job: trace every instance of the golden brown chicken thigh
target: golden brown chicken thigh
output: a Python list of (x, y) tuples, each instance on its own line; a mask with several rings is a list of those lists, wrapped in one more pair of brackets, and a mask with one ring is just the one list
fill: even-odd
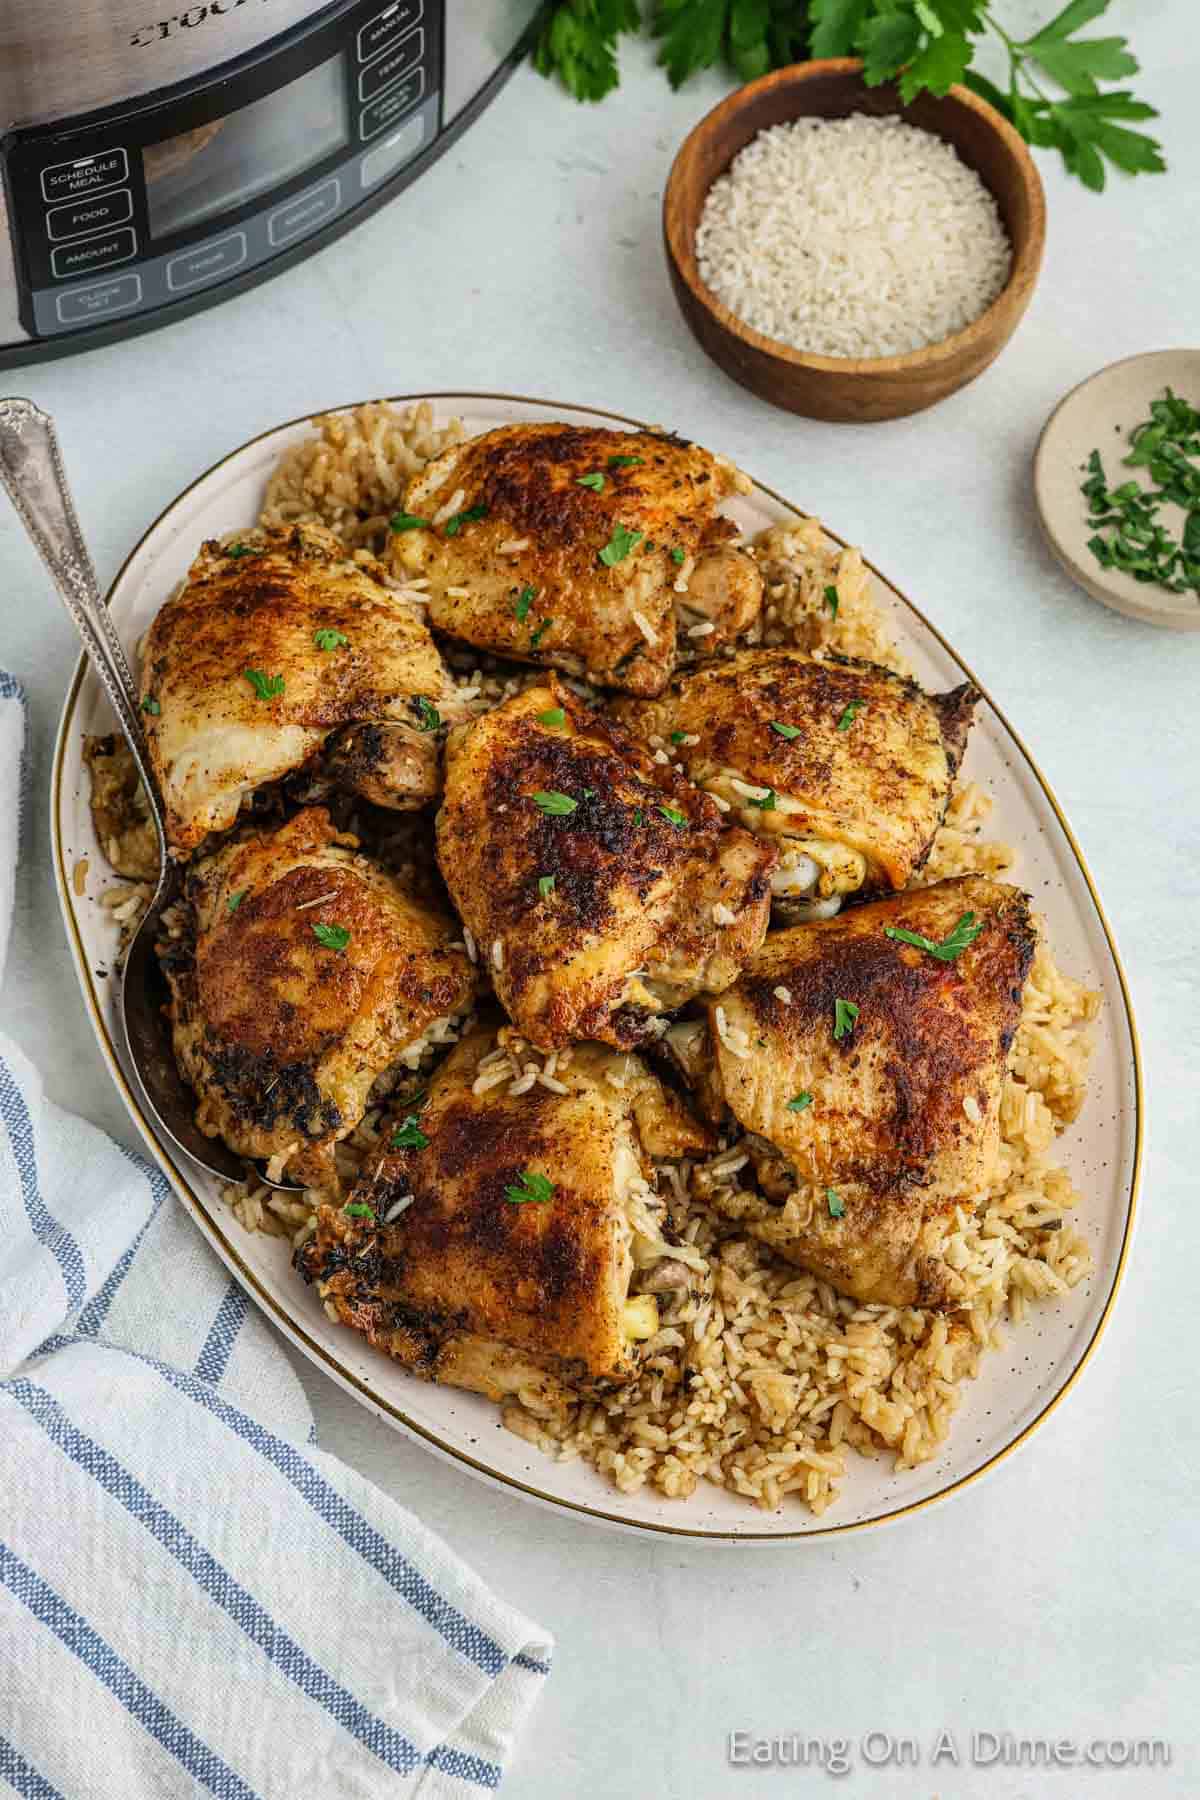
[[(731, 465), (694, 444), (656, 433), (533, 424), (503, 427), (448, 449), (412, 479), (392, 536), (391, 564), (407, 578), (428, 577), (430, 622), (440, 631), (503, 657), (543, 664), (639, 695), (661, 692), (675, 661), (677, 605), (686, 605), (689, 581), (700, 572), (705, 613), (742, 617), (761, 600), (761, 580), (751, 559), (723, 543), (715, 507), (741, 483)], [(703, 576), (709, 553), (717, 560)]]
[(731, 983), (766, 931), (775, 854), (769, 844), (740, 829), (724, 830), (715, 803), (644, 751), (552, 677), (453, 733), (448, 741), (445, 794), (436, 824), (438, 862), (448, 888), (490, 971), (499, 1000), (530, 1040), (548, 1050), (587, 1038), (627, 1047), (655, 1034), (658, 1016), (703, 991), (719, 992)]
[(195, 914), (195, 957), (169, 958), (174, 1046), (180, 1068), (199, 1096), (197, 1124), (247, 1157), (273, 1159), (273, 1175), (336, 1191), (334, 1145), (357, 1126), (376, 1077), (398, 1063), (416, 1061), (427, 1033), (436, 1038), (448, 1021), (467, 1010), (475, 988), (474, 972), (462, 948), (452, 948), (458, 924), (407, 894), (394, 879), (353, 849), (354, 839), (335, 832), (326, 810), (313, 806), (276, 829), (248, 835), (195, 862), (188, 874), (187, 895)]
[(777, 902), (817, 917), (836, 912), (842, 896), (903, 887), (926, 855), (946, 809), (978, 695), (969, 683), (942, 695), (928, 696), (915, 683), (874, 664), (837, 658), (819, 659), (787, 649), (745, 650), (679, 678), (659, 700), (614, 702), (613, 715), (652, 746), (663, 746), (693, 781), (721, 798), (741, 824), (773, 840), (781, 852), (772, 887)]
[(386, 587), (379, 566), (350, 560), (342, 543), (323, 527), (307, 524), (286, 530), (246, 532), (244, 543), (203, 545), (184, 587), (161, 608), (146, 637), (142, 669), (142, 708), (152, 765), (163, 801), (170, 847), (179, 857), (192, 853), (209, 833), (230, 829), (245, 798), (259, 787), (311, 762), (341, 726), (372, 721), (407, 739), (412, 762), (391, 792), (390, 805), (421, 806), (437, 793), (438, 763), (432, 728), (433, 713), (455, 716), (452, 685), (419, 610)]
[(693, 1078), (702, 1109), (718, 1118), (726, 1105), (747, 1134), (762, 1186), (780, 1205), (745, 1194), (736, 1207), (752, 1235), (859, 1299), (896, 1305), (947, 1306), (969, 1298), (969, 1282), (955, 1269), (949, 1247), (959, 1206), (969, 1214), (993, 1178), (999, 1144), (999, 1111), (1008, 1058), (1036, 940), (1026, 895), (983, 877), (962, 877), (851, 910), (835, 919), (771, 934), (736, 987), (707, 1006), (707, 1023), (682, 1022), (668, 1036), (680, 1064)]
[(319, 1281), (344, 1323), (418, 1373), (495, 1397), (560, 1381), (582, 1384), (620, 1380), (636, 1369), (637, 1348), (659, 1328), (659, 1297), (684, 1290), (705, 1262), (692, 1247), (664, 1237), (665, 1209), (653, 1186), (652, 1156), (701, 1152), (712, 1142), (638, 1059), (587, 1044), (559, 1061), (551, 1079), (512, 1093), (521, 1048), (512, 1029), (478, 1029), (459, 1045), (430, 1081), (428, 1099), (417, 1112), (397, 1112), (381, 1153), (367, 1165), (346, 1209), (321, 1208), (317, 1231), (295, 1258), (306, 1278)]

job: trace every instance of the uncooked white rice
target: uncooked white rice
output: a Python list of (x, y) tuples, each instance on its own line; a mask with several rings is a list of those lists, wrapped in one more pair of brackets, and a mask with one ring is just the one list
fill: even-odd
[(754, 331), (801, 351), (838, 358), (874, 358), (909, 353), (963, 330), (995, 300), (1008, 281), (1012, 250), (993, 196), (945, 140), (893, 117), (855, 115), (843, 120), (801, 119), (764, 130), (742, 150), (708, 193), (695, 240), (701, 278), (716, 297)]

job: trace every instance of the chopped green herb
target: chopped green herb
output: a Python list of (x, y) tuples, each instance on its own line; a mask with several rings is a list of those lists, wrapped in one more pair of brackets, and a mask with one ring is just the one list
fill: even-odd
[(552, 708), (538, 715), (539, 722), (548, 728), (560, 728), (565, 725), (566, 717), (564, 709), (560, 708)]
[(540, 622), (531, 634), (530, 639), (530, 647), (536, 649), (539, 645), (542, 637), (545, 633), (555, 622), (554, 617), (547, 617)]
[(587, 474), (576, 479), (576, 484), (589, 489), (597, 493), (601, 493), (605, 486), (605, 477), (602, 473), (596, 472)]
[(573, 798), (559, 791), (538, 790), (532, 796), (534, 803), (547, 816), (569, 816), (577, 810), (578, 802)]
[(686, 552), (680, 547), (676, 547), (670, 552), (672, 561), (678, 565), (682, 565), (686, 559)]
[(813, 1096), (808, 1090), (800, 1092), (787, 1102), (787, 1110), (798, 1113), (804, 1110), (813, 1103)]
[(764, 811), (772, 811), (777, 809), (777, 796), (774, 788), (768, 788), (762, 796), (756, 798), (748, 797), (748, 805)]
[(373, 1221), (377, 1218), (374, 1209), (368, 1204), (360, 1202), (353, 1202), (346, 1205), (343, 1210), (346, 1215), (353, 1218), (367, 1218)]
[(660, 805), (656, 808), (675, 828), (683, 828), (686, 823), (686, 815), (681, 811), (665, 805)]
[(635, 808), (633, 812), (633, 823), (635, 827), (640, 828), (644, 825), (644, 811), (640, 808)]
[(838, 615), (839, 597), (837, 587), (831, 584), (824, 587), (824, 597), (832, 618), (836, 620)]
[(622, 562), (643, 539), (644, 535), (640, 530), (626, 528), (619, 523), (614, 526), (609, 542), (599, 553), (599, 560), (608, 567), (612, 567)]
[(225, 547), (225, 554), (233, 559), (264, 554), (262, 549), (239, 543)]
[(152, 696), (148, 695), (141, 700), (141, 711), (152, 716), (159, 716), (161, 712), (161, 706), (159, 701)]
[(422, 695), (413, 696), (413, 704), (417, 710), (419, 721), (419, 729), (423, 732), (437, 731), (443, 723), (440, 713), (426, 697)]
[(894, 940), (904, 942), (922, 950), (944, 962), (953, 961), (970, 945), (983, 929), (983, 922), (977, 922), (974, 912), (965, 912), (958, 920), (951, 932), (940, 942), (935, 942), (926, 936), (903, 927), (884, 926), (884, 934)]
[(682, 743), (687, 735), (683, 730), (673, 730), (670, 734), (670, 741), (675, 744)]
[(845, 1210), (845, 1203), (834, 1188), (826, 1188), (826, 1198), (829, 1215), (833, 1218), (838, 1219), (844, 1216)]
[(421, 1150), (427, 1147), (430, 1140), (419, 1126), (416, 1113), (410, 1113), (404, 1117), (400, 1127), (395, 1131), (390, 1141), (390, 1147), (394, 1149), (409, 1148)]
[(349, 637), (339, 630), (331, 628), (320, 628), (315, 631), (313, 635), (315, 645), (321, 652), (330, 652), (349, 643)]
[(269, 676), (261, 670), (249, 668), (243, 671), (244, 678), (250, 683), (258, 699), (269, 700), (283, 693), (285, 689), (284, 677), (277, 675)]
[(582, 798), (586, 800), (594, 798), (596, 790), (590, 787), (584, 787), (582, 790)]
[[(1095, 529), (1088, 546), (1102, 567), (1130, 575), (1134, 580), (1172, 592), (1200, 594), (1200, 434), (1200, 412), (1167, 388), (1164, 397), (1151, 403), (1151, 416), (1129, 433), (1130, 452), (1124, 459), (1125, 467), (1146, 468), (1154, 485), (1144, 488), (1132, 478), (1109, 491), (1099, 450), (1093, 450), (1086, 465), (1087, 477), (1080, 488), (1089, 505), (1088, 524)], [(1178, 537), (1160, 522), (1158, 514), (1163, 503), (1179, 506), (1186, 515)]]
[(542, 1174), (526, 1169), (521, 1174), (518, 1184), (505, 1186), (505, 1197), (510, 1203), (519, 1205), (528, 1203), (545, 1204), (550, 1201), (554, 1193), (554, 1185)]
[(337, 952), (343, 952), (351, 939), (351, 932), (343, 926), (318, 923), (312, 926), (314, 935), (324, 948)]
[(526, 586), (521, 592), (515, 604), (515, 616), (519, 622), (523, 622), (527, 616), (533, 601), (536, 597), (536, 590), (531, 586)]
[(834, 1038), (839, 1041), (851, 1033), (859, 1016), (859, 1007), (855, 1004), (840, 998), (835, 998)]
[(425, 518), (403, 512), (398, 512), (390, 518), (389, 527), (394, 534), (415, 529), (426, 529), (430, 527), (431, 521)]
[(610, 455), (607, 460), (607, 466), (611, 469), (615, 469), (643, 464), (645, 459), (636, 455), (618, 455)]
[(837, 722), (836, 729), (841, 732), (849, 730), (859, 712), (865, 708), (865, 702), (857, 699), (848, 703)]
[(541, 899), (547, 899), (554, 890), (556, 883), (556, 877), (551, 874), (538, 877), (538, 889)]
[(474, 506), (452, 516), (445, 524), (445, 536), (450, 537), (457, 536), (465, 524), (483, 519), (487, 515), (488, 509), (486, 503), (479, 503)]
[(226, 903), (228, 912), (232, 914), (241, 904), (245, 898), (248, 890), (239, 890), (228, 896)]
[(770, 721), (770, 728), (776, 733), (790, 742), (801, 735), (800, 728), (777, 721)]

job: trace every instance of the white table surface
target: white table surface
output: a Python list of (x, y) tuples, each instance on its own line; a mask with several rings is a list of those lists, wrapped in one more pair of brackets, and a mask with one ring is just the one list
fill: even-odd
[[(1121, 1304), (1075, 1395), (1022, 1452), (950, 1504), (862, 1537), (769, 1550), (711, 1549), (614, 1535), (493, 1492), (396, 1435), (302, 1363), (323, 1442), (405, 1501), (559, 1639), (558, 1662), (508, 1792), (515, 1800), (607, 1795), (720, 1796), (821, 1792), (829, 1775), (728, 1767), (724, 1736), (733, 1729), (853, 1740), (847, 1791), (893, 1796), (1172, 1795), (1200, 1792), (1196, 1504), (1200, 1441), (1194, 1402), (1200, 980), (1200, 637), (1173, 636), (1117, 618), (1067, 583), (1040, 543), (1030, 495), (1030, 460), (1042, 422), (1059, 396), (1097, 367), (1140, 350), (1196, 342), (1200, 312), (1200, 52), (1190, 0), (1121, 0), (1094, 30), (1130, 29), (1145, 66), (1137, 87), (1160, 106), (1171, 171), (1090, 196), (1043, 157), (1050, 221), (1046, 266), (1026, 322), (992, 371), (932, 412), (898, 424), (833, 428), (770, 410), (707, 363), (678, 320), (660, 250), (660, 195), (675, 145), (725, 88), (715, 75), (674, 96), (638, 46), (624, 50), (625, 86), (602, 107), (582, 108), (523, 68), (490, 110), (418, 184), (347, 238), (270, 284), (169, 330), (0, 378), (55, 414), (102, 581), (173, 494), (228, 448), (285, 417), (391, 391), (502, 389), (622, 409), (694, 433), (861, 544), (945, 631), (1028, 740), (1076, 828), (1117, 931), (1134, 988), (1151, 1105), (1139, 1233)], [(0, 513), (0, 666), (21, 676), (32, 700), (35, 801), (10, 971), (0, 1001), (4, 1024), (40, 1062), (54, 1097), (133, 1141), (82, 1010), (52, 888), (45, 815), (50, 746), (77, 641), (11, 515)], [(1071, 1738), (1164, 1737), (1174, 1748), (1169, 1772), (1029, 1772), (967, 1763), (972, 1730)], [(870, 1770), (856, 1745), (870, 1729), (919, 1739), (921, 1768)], [(956, 1733), (964, 1765), (930, 1768), (928, 1749), (940, 1726)]]

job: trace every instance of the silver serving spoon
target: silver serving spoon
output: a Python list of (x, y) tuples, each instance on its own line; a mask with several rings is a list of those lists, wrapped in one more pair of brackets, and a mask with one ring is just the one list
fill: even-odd
[(219, 1180), (242, 1181), (247, 1164), (220, 1140), (202, 1135), (194, 1121), (195, 1097), (178, 1072), (165, 1023), (166, 984), (155, 950), (161, 912), (179, 896), (182, 883), (179, 866), (169, 858), (162, 814), (150, 769), (133, 674), (99, 588), (75, 512), (52, 419), (28, 399), (0, 399), (0, 480), (46, 567), (110, 700), (137, 767), (158, 841), (159, 872), (150, 904), (127, 949), (121, 979), (119, 1013), (128, 1054), (154, 1119), (162, 1134)]

